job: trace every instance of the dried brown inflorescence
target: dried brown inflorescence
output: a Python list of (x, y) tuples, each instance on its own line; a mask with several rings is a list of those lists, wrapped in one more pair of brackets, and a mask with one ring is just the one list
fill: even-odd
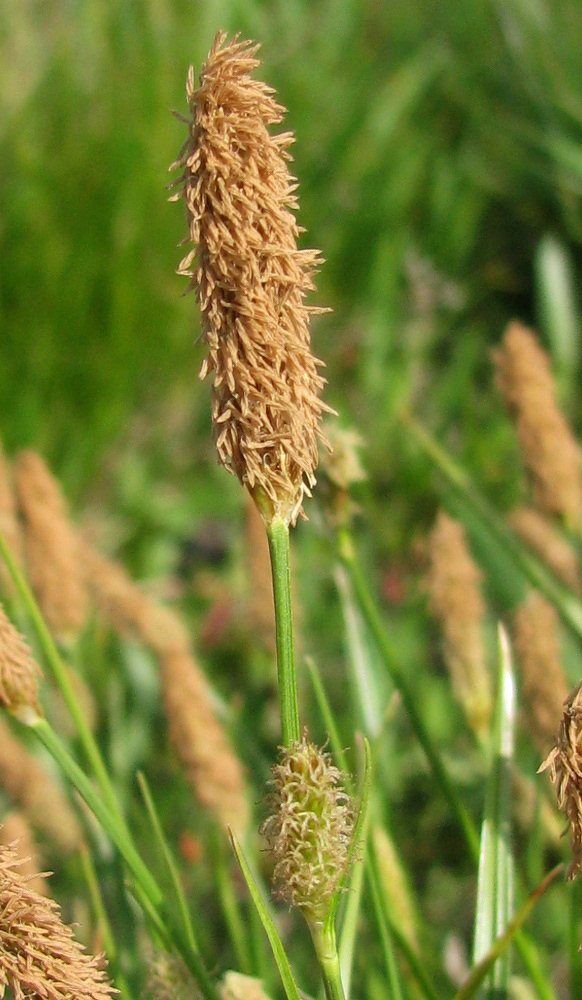
[(186, 776), (201, 802), (210, 809), (223, 825), (229, 824), (240, 833), (247, 827), (248, 816), (243, 769), (229, 742), (225, 730), (215, 715), (205, 677), (190, 653), (188, 635), (179, 617), (171, 610), (161, 607), (135, 584), (121, 566), (101, 556), (86, 543), (82, 549), (91, 593), (98, 608), (115, 630), (143, 641), (160, 659), (163, 698), (172, 740), (185, 768)]
[(221, 1000), (270, 1000), (265, 991), (261, 980), (233, 971), (227, 971), (219, 987), (219, 993)]
[(440, 624), (444, 642), (445, 659), (450, 672), (453, 693), (464, 711), (470, 726), (480, 735), (487, 730), (492, 708), (491, 691), (482, 634), (485, 610), (480, 588), (481, 575), (470, 553), (463, 527), (442, 511), (438, 515), (430, 539), (430, 564), (427, 580), (430, 610)]
[(520, 668), (523, 698), (526, 711), (526, 730), (540, 753), (547, 753), (548, 747), (555, 741), (557, 724), (568, 689), (561, 662), (558, 615), (552, 605), (539, 594), (532, 592), (524, 603), (513, 612), (511, 629), (517, 661)]
[(350, 842), (353, 830), (353, 813), (349, 796), (344, 790), (342, 772), (332, 764), (331, 756), (304, 736), (302, 740), (282, 749), (280, 762), (273, 767), (272, 793), (270, 797), (271, 814), (262, 827), (275, 861), (274, 877), (280, 897), (292, 905), (299, 907), (309, 921), (325, 920), (333, 895), (346, 872)]
[(39, 680), (42, 675), (40, 669), (33, 659), (31, 652), (25, 640), (8, 618), (0, 603), (0, 706), (16, 713), (24, 707), (28, 706), (36, 712), (40, 712), (39, 703)]
[(39, 850), (35, 842), (31, 828), (24, 815), (16, 811), (12, 811), (0, 820), (0, 845), (11, 846), (20, 860), (20, 874), (27, 878), (28, 887), (41, 895), (47, 895), (47, 879), (40, 874), (38, 862)]
[(570, 428), (558, 406), (549, 357), (541, 347), (533, 332), (516, 321), (508, 326), (501, 345), (493, 354), (499, 386), (507, 406), (515, 421), (523, 460), (532, 477), (535, 500), (547, 514), (562, 516), (570, 527), (578, 526), (582, 515), (582, 480), (579, 448)]
[(43, 614), (52, 630), (58, 637), (66, 639), (74, 638), (86, 623), (88, 603), (77, 536), (71, 524), (66, 504), (58, 483), (40, 456), (32, 451), (24, 451), (16, 457), (14, 470), (17, 495), (24, 520), (24, 538), (29, 577)]
[(44, 834), (48, 841), (64, 853), (70, 853), (78, 847), (82, 837), (80, 826), (64, 794), (51, 778), (38, 759), (31, 754), (13, 734), (6, 719), (0, 717), (0, 787), (19, 808), (34, 828)]
[(568, 586), (577, 592), (582, 591), (582, 584), (576, 551), (544, 514), (534, 508), (521, 507), (514, 511), (510, 519), (511, 525), (520, 537), (540, 558), (544, 560), (557, 577)]
[(249, 489), (267, 522), (279, 517), (293, 524), (302, 510), (303, 499), (314, 484), (321, 416), (326, 407), (318, 397), (324, 383), (310, 349), (309, 315), (320, 310), (305, 305), (305, 294), (314, 287), (312, 279), (320, 259), (317, 250), (297, 249), (296, 184), (287, 167), (292, 133), (271, 136), (269, 126), (281, 122), (285, 109), (274, 100), (271, 89), (249, 75), (259, 64), (256, 45), (218, 34), (203, 69), (196, 89), (192, 67), (187, 82), (189, 136), (173, 168), (182, 168), (177, 197), (185, 199), (192, 249), (180, 263), (179, 273), (190, 276), (190, 287), (198, 290), (205, 339), (210, 353), (201, 368), (201, 377), (214, 371), (212, 411), (219, 459)]
[(206, 680), (187, 649), (171, 648), (160, 654), (164, 703), (171, 739), (182, 761), (187, 776), (201, 803), (209, 809), (224, 826), (228, 825), (241, 835), (248, 827), (249, 817), (242, 766), (232, 750), (223, 727), (214, 714)]
[(549, 769), (551, 779), (555, 787), (558, 808), (566, 814), (570, 829), (572, 856), (572, 861), (568, 871), (568, 877), (573, 879), (582, 872), (582, 684), (579, 684), (568, 697), (565, 703), (557, 743), (539, 769), (540, 772)]
[(62, 922), (59, 908), (55, 902), (35, 892), (20, 870), (21, 862), (14, 849), (0, 845), (0, 999), (9, 988), (15, 1000), (26, 1000), (32, 996), (50, 1000), (108, 1000), (115, 992), (105, 976), (103, 957), (91, 957), (75, 939), (70, 928)]

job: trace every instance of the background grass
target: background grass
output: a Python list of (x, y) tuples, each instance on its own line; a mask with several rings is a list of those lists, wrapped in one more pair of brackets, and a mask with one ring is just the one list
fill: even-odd
[[(249, 0), (233, 3), (161, 0), (5, 0), (0, 9), (0, 261), (0, 407), (5, 448), (35, 447), (49, 460), (79, 515), (93, 523), (105, 546), (122, 555), (137, 576), (155, 581), (162, 595), (179, 588), (210, 677), (234, 705), (242, 756), (261, 787), (276, 738), (264, 706), (273, 678), (267, 656), (257, 656), (246, 630), (235, 627), (211, 641), (203, 629), (218, 588), (235, 608), (245, 588), (241, 490), (216, 464), (211, 438), (208, 387), (196, 381), (202, 354), (195, 298), (180, 298), (185, 283), (174, 274), (185, 229), (182, 209), (165, 202), (166, 171), (185, 135), (168, 110), (185, 110), (184, 79), (190, 62), (197, 71), (219, 27), (262, 41), (263, 78), (277, 90), (298, 139), (294, 150), (306, 244), (321, 248), (325, 259), (316, 300), (334, 311), (313, 324), (314, 351), (327, 362), (328, 400), (362, 434), (368, 481), (359, 488), (358, 539), (400, 663), (415, 685), (436, 742), (456, 749), (450, 766), (476, 817), (482, 809), (480, 766), (452, 705), (419, 580), (418, 546), (439, 502), (431, 470), (394, 420), (399, 406), (408, 402), (503, 509), (524, 493), (513, 437), (493, 387), (489, 350), (513, 316), (536, 325), (554, 357), (563, 404), (580, 430), (578, 294), (582, 257), (582, 65), (579, 58), (582, 8), (578, 0), (465, 0), (398, 3), (373, 0)], [(431, 780), (403, 718), (386, 737), (381, 771), (386, 813), (420, 895), (434, 953), (443, 950), (449, 924), (469, 939), (474, 889), (471, 864), (461, 856), (446, 804), (431, 795)], [(135, 768), (156, 760), (159, 813), (172, 839), (203, 823), (180, 782), (164, 780), (173, 767), (162, 747), (154, 667), (138, 647), (118, 642), (108, 653), (122, 671), (104, 678), (97, 656), (95, 681), (109, 708), (102, 736), (115, 777), (139, 816), (137, 798), (130, 796)], [(310, 506), (311, 523), (296, 532), (298, 586), (304, 647), (319, 661), (346, 745), (353, 745), (354, 714), (346, 688), (341, 621), (318, 500)], [(558, 905), (537, 929), (551, 954), (565, 927)], [(504, 568), (491, 592), (495, 608), (504, 604)], [(242, 737), (258, 711), (262, 720), (253, 742)], [(118, 913), (127, 906), (108, 873)], [(579, 673), (577, 651), (569, 658), (572, 682)]]

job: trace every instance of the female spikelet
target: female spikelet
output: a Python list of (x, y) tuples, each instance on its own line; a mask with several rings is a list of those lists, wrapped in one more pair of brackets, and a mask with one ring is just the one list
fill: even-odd
[(282, 120), (284, 109), (274, 100), (271, 89), (248, 74), (260, 64), (255, 57), (257, 47), (248, 42), (229, 41), (219, 32), (195, 89), (192, 67), (188, 75), (189, 137), (174, 167), (183, 167), (176, 198), (185, 197), (192, 249), (180, 263), (179, 272), (191, 276), (190, 287), (198, 289), (205, 337), (210, 352), (201, 368), (201, 377), (214, 371), (213, 416), (219, 460), (246, 485), (268, 523), (278, 516), (293, 524), (302, 508), (303, 497), (314, 484), (320, 418), (325, 406), (317, 397), (324, 383), (318, 372), (319, 361), (310, 353), (309, 313), (316, 311), (303, 303), (320, 257), (315, 250), (297, 250), (296, 240), (299, 230), (293, 212), (297, 207), (294, 180), (287, 169), (292, 134), (271, 135), (267, 127)]

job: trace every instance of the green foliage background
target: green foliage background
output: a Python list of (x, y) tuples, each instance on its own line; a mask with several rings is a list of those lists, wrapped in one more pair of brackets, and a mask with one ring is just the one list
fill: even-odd
[[(555, 362), (562, 402), (579, 427), (580, 326), (578, 289), (582, 263), (582, 63), (579, 57), (582, 6), (578, 0), (411, 0), (407, 4), (377, 0), (108, 0), (5, 0), (0, 9), (0, 360), (1, 433), (7, 451), (35, 446), (57, 472), (76, 511), (99, 522), (104, 540), (142, 577), (181, 578), (195, 636), (208, 598), (191, 580), (219, 559), (218, 578), (236, 594), (241, 585), (241, 490), (214, 463), (207, 388), (196, 380), (202, 351), (195, 298), (180, 298), (185, 283), (175, 275), (185, 225), (181, 206), (167, 205), (164, 184), (185, 132), (168, 111), (185, 109), (184, 84), (189, 63), (198, 71), (218, 28), (261, 41), (262, 77), (277, 90), (297, 138), (294, 153), (306, 245), (320, 247), (326, 260), (318, 282), (317, 302), (334, 310), (313, 324), (314, 349), (327, 362), (328, 400), (363, 437), (368, 482), (359, 489), (359, 535), (373, 585), (381, 594), (394, 648), (412, 678), (419, 671), (419, 696), (438, 740), (459, 739), (459, 718), (448, 716), (448, 693), (419, 587), (416, 543), (432, 520), (438, 499), (432, 474), (395, 419), (398, 409), (407, 403), (452, 450), (502, 509), (525, 492), (513, 438), (492, 383), (490, 350), (514, 316), (537, 326)], [(390, 737), (399, 751), (383, 778), (395, 809), (394, 824), (430, 915), (441, 925), (471, 900), (462, 863), (450, 873), (453, 852), (442, 804), (428, 801), (431, 781), (406, 743), (406, 730)], [(313, 501), (311, 526), (297, 531), (297, 571), (305, 646), (320, 658), (347, 744), (355, 726), (343, 680), (339, 617), (319, 505)], [(130, 646), (112, 653), (126, 663), (125, 683), (109, 701), (120, 722), (134, 709), (132, 725), (108, 723), (109, 750), (122, 786), (143, 759), (156, 698), (150, 665)], [(243, 734), (270, 680), (250, 653), (248, 636), (205, 651), (205, 666), (220, 690), (243, 701), (236, 729)], [(266, 777), (269, 738), (244, 746), (242, 751), (259, 784)], [(480, 790), (470, 758), (456, 767), (478, 812)], [(491, 594), (503, 606), (509, 584), (502, 566)], [(181, 791), (159, 805), (172, 833), (172, 817)], [(421, 834), (407, 842), (411, 824), (419, 822)]]

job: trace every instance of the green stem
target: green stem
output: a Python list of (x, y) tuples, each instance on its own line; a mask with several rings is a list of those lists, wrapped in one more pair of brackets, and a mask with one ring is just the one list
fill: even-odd
[(289, 746), (300, 741), (300, 731), (294, 653), (290, 563), (289, 527), (281, 518), (276, 518), (267, 527), (267, 533), (271, 562), (274, 597), (276, 632), (277, 662), (281, 719), (283, 744)]
[(341, 560), (348, 573), (364, 618), (376, 643), (385, 665), (400, 695), (415, 732), (438, 782), (461, 826), (471, 855), (474, 861), (479, 861), (479, 838), (473, 822), (445, 768), (442, 758), (432, 741), (418, 708), (418, 698), (413, 692), (392, 654), (381, 619), (356, 560), (351, 536), (344, 530), (339, 537), (339, 552)]
[(335, 931), (333, 927), (327, 926), (318, 921), (307, 921), (310, 930), (324, 985), (326, 1000), (345, 1000), (345, 995), (341, 979), (340, 964), (336, 941)]
[(87, 761), (96, 779), (102, 794), (110, 809), (122, 821), (122, 816), (117, 798), (96, 743), (77, 698), (66, 668), (60, 656), (52, 636), (46, 624), (39, 608), (2, 535), (0, 533), (0, 551), (36, 632), (45, 660), (62, 694), (75, 725)]

